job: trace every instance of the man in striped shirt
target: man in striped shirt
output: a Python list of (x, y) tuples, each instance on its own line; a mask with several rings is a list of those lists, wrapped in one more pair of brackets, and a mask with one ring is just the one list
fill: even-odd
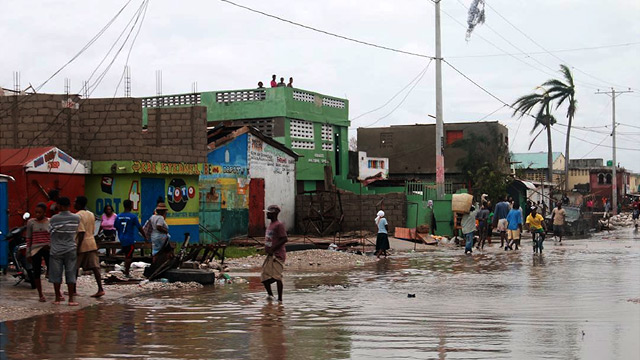
[(47, 302), (43, 292), (41, 282), (42, 261), (43, 259), (49, 268), (50, 226), (49, 220), (45, 215), (47, 207), (45, 203), (40, 203), (36, 205), (34, 213), (35, 218), (29, 219), (26, 227), (27, 259), (33, 263), (33, 280), (39, 295), (39, 302)]
[(50, 230), (51, 234), (50, 247), (50, 258), (49, 281), (54, 284), (55, 295), (56, 297), (54, 304), (60, 304), (64, 299), (61, 292), (62, 275), (64, 270), (69, 295), (68, 306), (75, 306), (80, 305), (74, 300), (76, 277), (77, 245), (75, 239), (80, 220), (79, 216), (69, 211), (70, 201), (68, 197), (60, 197), (57, 202), (57, 209), (59, 212), (50, 219)]

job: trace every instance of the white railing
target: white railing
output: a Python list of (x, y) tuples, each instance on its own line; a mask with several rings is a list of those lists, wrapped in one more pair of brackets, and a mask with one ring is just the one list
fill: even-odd
[(262, 101), (266, 99), (266, 90), (246, 90), (242, 91), (236, 91), (216, 92), (216, 102), (219, 103), (246, 102), (247, 101)]
[(194, 94), (171, 95), (163, 96), (158, 96), (154, 97), (142, 98), (142, 108), (164, 107), (167, 106), (194, 105), (201, 104), (201, 93), (196, 93)]
[(341, 100), (325, 97), (311, 93), (298, 90), (293, 90), (293, 96), (294, 100), (299, 101), (312, 103), (316, 102), (316, 98), (322, 99), (322, 105), (324, 106), (336, 108), (345, 108), (345, 101)]

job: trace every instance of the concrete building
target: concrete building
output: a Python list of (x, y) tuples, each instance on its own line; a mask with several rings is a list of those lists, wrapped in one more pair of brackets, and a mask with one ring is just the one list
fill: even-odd
[(540, 182), (551, 182), (560, 189), (563, 183), (564, 175), (565, 158), (563, 154), (559, 152), (552, 152), (553, 164), (552, 171), (553, 179), (549, 180), (547, 175), (548, 163), (547, 152), (540, 152), (536, 153), (513, 153), (511, 159), (512, 164), (517, 176), (525, 180)]
[[(185, 232), (190, 233), (192, 241), (197, 242), (199, 238), (198, 213), (199, 194), (196, 190), (199, 173), (198, 164), (205, 161), (207, 152), (206, 133), (206, 108), (201, 106), (188, 106), (173, 108), (143, 109), (143, 100), (134, 98), (82, 99), (77, 96), (40, 94), (0, 97), (0, 148), (22, 148), (54, 146), (76, 159), (91, 161), (91, 172), (85, 179), (85, 193), (89, 200), (89, 209), (100, 215), (105, 204), (113, 204), (115, 211), (122, 211), (121, 204), (126, 199), (132, 199), (137, 207), (135, 211), (143, 223), (152, 213), (158, 200), (166, 201), (169, 210), (167, 220), (173, 241), (182, 241)], [(75, 191), (70, 184), (59, 183), (43, 190), (47, 191), (56, 188), (65, 196)]]
[(598, 169), (603, 167), (603, 159), (595, 159), (570, 159), (569, 168), (569, 176), (568, 181), (570, 190), (575, 190), (583, 192), (588, 192), (590, 188), (590, 169)]
[[(596, 201), (595, 208), (603, 208), (602, 198), (606, 198), (611, 199), (612, 193), (612, 181), (613, 183), (612, 170), (610, 167), (602, 167), (604, 168), (590, 170), (590, 188), (591, 194)], [(618, 167), (616, 172), (617, 184), (617, 194), (619, 204), (623, 203), (623, 199), (626, 194), (630, 193), (629, 180), (629, 173), (623, 168)]]
[(369, 157), (366, 152), (360, 151), (358, 153), (358, 175), (357, 179), (361, 181), (374, 176), (380, 175), (380, 179), (387, 179), (389, 171), (389, 159), (382, 157)]
[(210, 150), (199, 179), (200, 205), (200, 224), (206, 228), (205, 241), (219, 239), (228, 240), (236, 236), (245, 235), (261, 237), (265, 235), (266, 216), (264, 210), (269, 205), (279, 205), (282, 210), (278, 218), (291, 230), (295, 225), (295, 190), (296, 162), (298, 155), (280, 143), (264, 135), (256, 129), (248, 126), (236, 127), (219, 126), (209, 130), (208, 139)]
[[(410, 180), (435, 181), (435, 124), (417, 124), (415, 125), (393, 125), (389, 127), (371, 128), (358, 128), (358, 150), (366, 152), (368, 156), (374, 157), (389, 158), (389, 178)], [(503, 170), (508, 172), (508, 129), (496, 121), (491, 122), (449, 123), (444, 124), (445, 138), (444, 148), (445, 160), (445, 171), (447, 182), (461, 182), (461, 171), (458, 167), (457, 161), (468, 156), (467, 150), (453, 145), (458, 140), (482, 141), (486, 142), (491, 150), (496, 152), (495, 158), (502, 158), (495, 165)]]
[(231, 126), (253, 126), (266, 136), (273, 138), (302, 156), (296, 167), (297, 192), (324, 189), (325, 165), (330, 165), (336, 184), (347, 181), (348, 165), (348, 100), (329, 96), (296, 88), (279, 87), (275, 88), (218, 91), (151, 97), (143, 99), (144, 112), (156, 108), (198, 105), (207, 107), (207, 119), (210, 126), (224, 125)]

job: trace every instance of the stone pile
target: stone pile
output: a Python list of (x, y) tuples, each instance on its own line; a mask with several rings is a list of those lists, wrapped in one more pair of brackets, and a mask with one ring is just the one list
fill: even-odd
[[(375, 257), (371, 257), (359, 254), (327, 250), (313, 249), (286, 253), (287, 257), (285, 265), (285, 269), (305, 270), (322, 270), (360, 266), (366, 263), (375, 262)], [(265, 255), (255, 255), (237, 259), (229, 259), (225, 262), (232, 268), (239, 269), (248, 269), (261, 267), (265, 259)]]

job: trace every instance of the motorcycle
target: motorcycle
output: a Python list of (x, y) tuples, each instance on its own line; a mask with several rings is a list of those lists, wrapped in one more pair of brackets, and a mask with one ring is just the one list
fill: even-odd
[[(25, 281), (31, 284), (32, 289), (35, 289), (34, 277), (32, 264), (27, 259), (27, 246), (25, 238), (23, 234), (27, 225), (19, 227), (13, 228), (5, 239), (8, 243), (9, 257), (10, 262), (14, 265), (17, 273), (12, 276), (17, 279), (16, 286), (22, 282)], [(30, 217), (30, 213), (24, 213), (23, 218), (26, 222)]]

